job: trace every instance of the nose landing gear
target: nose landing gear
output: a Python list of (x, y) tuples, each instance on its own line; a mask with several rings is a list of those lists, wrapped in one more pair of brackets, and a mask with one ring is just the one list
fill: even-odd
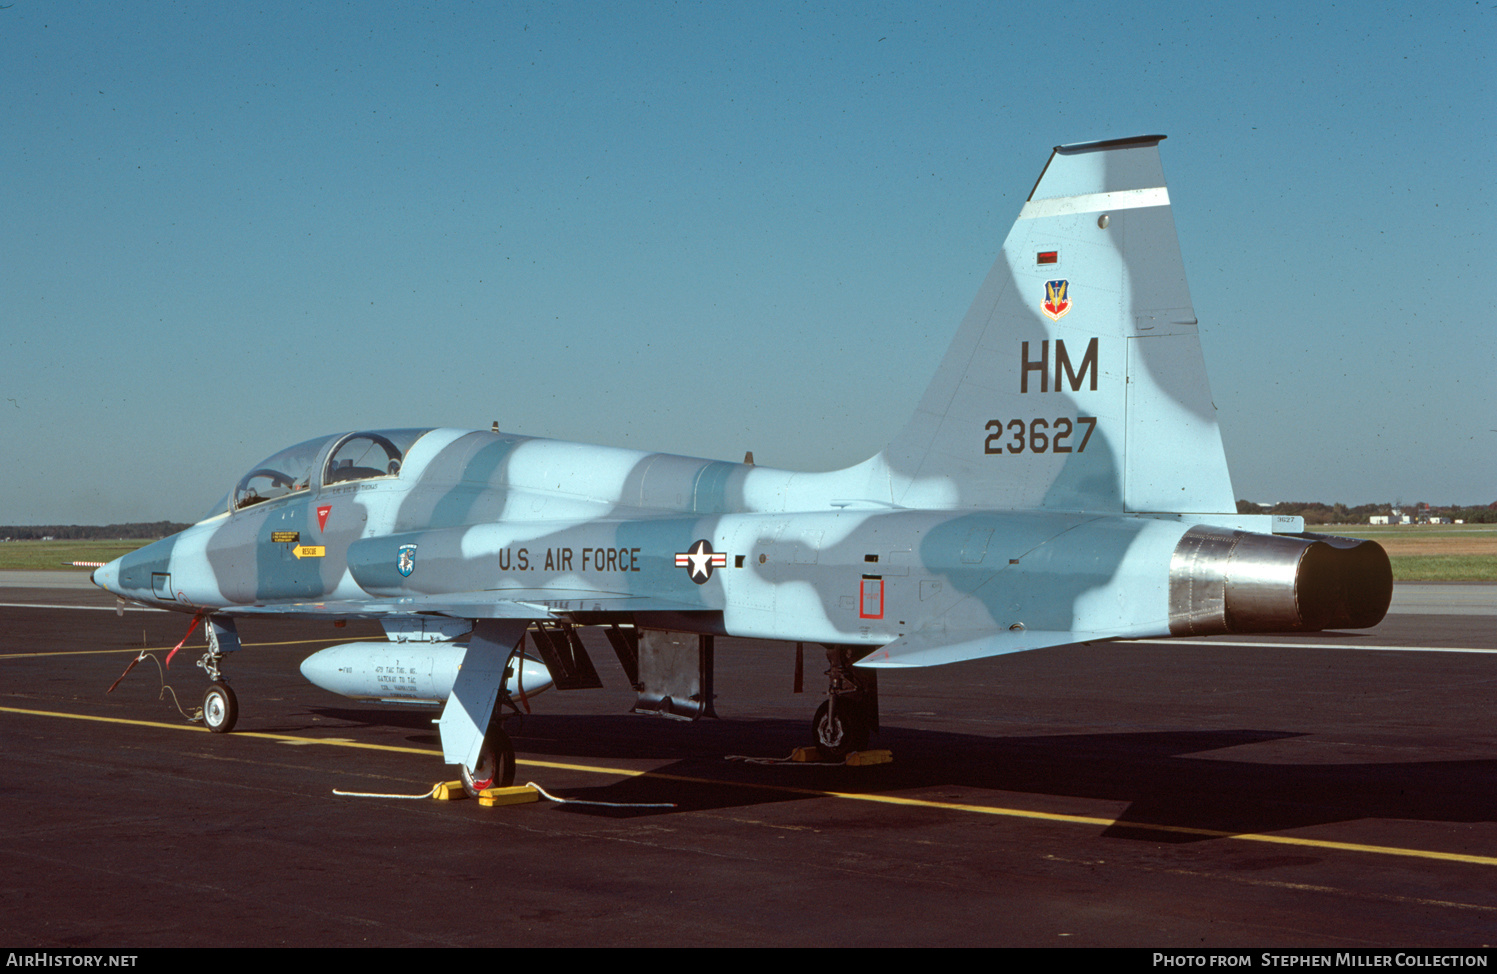
[(212, 733), (229, 733), (234, 728), (238, 714), (237, 698), (220, 669), (219, 665), (225, 654), (238, 649), (241, 645), (232, 618), (220, 619), (209, 617), (206, 629), (208, 649), (197, 664), (211, 680), (203, 699), (201, 720)]

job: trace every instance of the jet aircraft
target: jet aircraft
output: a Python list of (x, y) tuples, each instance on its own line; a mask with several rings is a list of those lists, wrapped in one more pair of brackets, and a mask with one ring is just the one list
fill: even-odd
[[(848, 469), (814, 473), (541, 439), (492, 430), (417, 428), (362, 431), (307, 440), (254, 465), (206, 521), (96, 569), (94, 582), (125, 599), (191, 614), (207, 623), (205, 722), (212, 731), (230, 731), (238, 709), (219, 664), (239, 644), (234, 620), (250, 616), (379, 619), (389, 639), (311, 657), (304, 668), (313, 681), (353, 696), (446, 702), (438, 723), (443, 753), (472, 791), (513, 778), (513, 751), (501, 727), (504, 709), (551, 680), (561, 690), (599, 684), (577, 626), (601, 626), (641, 697), (637, 709), (693, 718), (711, 712), (713, 636), (728, 635), (824, 645), (830, 663), (828, 692), (812, 723), (817, 742), (832, 754), (863, 747), (877, 724), (877, 669), (933, 665), (1095, 640), (1371, 627), (1383, 619), (1392, 594), (1389, 560), (1376, 543), (1304, 534), (1302, 519), (1237, 514), (1155, 136), (1056, 146), (912, 418), (881, 453)], [(547, 669), (520, 662), (527, 632)]]

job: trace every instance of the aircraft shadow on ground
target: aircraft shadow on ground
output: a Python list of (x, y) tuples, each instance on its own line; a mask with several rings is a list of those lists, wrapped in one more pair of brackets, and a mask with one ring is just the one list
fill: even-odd
[[(955, 787), (1005, 793), (993, 796), (924, 796), (936, 800), (1050, 811), (1055, 807), (1013, 796), (1050, 796), (1130, 803), (1103, 835), (1188, 844), (1226, 835), (1285, 831), (1323, 824), (1364, 819), (1403, 819), (1445, 823), (1497, 821), (1497, 760), (1322, 763), (1289, 763), (1225, 758), (1213, 752), (1301, 737), (1301, 733), (1251, 729), (993, 737), (885, 726), (873, 746), (892, 749), (896, 763), (865, 768), (754, 764), (727, 759), (731, 755), (782, 757), (809, 741), (807, 724), (796, 720), (705, 720), (693, 724), (634, 716), (531, 715), (508, 722), (521, 761), (517, 781), (527, 780), (526, 759), (571, 762), (622, 759), (672, 762), (650, 773), (594, 787), (567, 789), (566, 797), (618, 803), (675, 803), (675, 809), (623, 809), (573, 806), (566, 811), (620, 818), (823, 798), (824, 793), (897, 794)], [(430, 729), (430, 714), (319, 709), (326, 716), (374, 725)], [(437, 746), (437, 735), (429, 730), (408, 738), (414, 746)]]

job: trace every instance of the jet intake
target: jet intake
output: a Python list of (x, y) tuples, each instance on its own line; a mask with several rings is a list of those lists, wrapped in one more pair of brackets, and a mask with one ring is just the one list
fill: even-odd
[(1391, 601), (1392, 579), (1388, 556), (1376, 542), (1319, 535), (1263, 535), (1197, 525), (1186, 532), (1174, 550), (1169, 573), (1170, 631), (1175, 636), (1262, 632), (1316, 631), (1329, 628), (1368, 628), (1381, 622)]

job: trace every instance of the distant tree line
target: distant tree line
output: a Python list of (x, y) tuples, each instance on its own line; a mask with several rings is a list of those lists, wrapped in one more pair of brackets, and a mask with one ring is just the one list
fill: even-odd
[(1497, 503), (1484, 506), (1438, 506), (1420, 502), (1404, 504), (1369, 504), (1352, 507), (1340, 503), (1329, 505), (1318, 502), (1283, 502), (1267, 507), (1245, 500), (1237, 500), (1237, 509), (1240, 514), (1271, 514), (1303, 517), (1306, 524), (1366, 524), (1373, 515), (1390, 515), (1395, 508), (1417, 520), (1428, 517), (1440, 517), (1452, 521), (1461, 520), (1467, 523), (1497, 523)]
[(61, 540), (113, 540), (122, 538), (143, 539), (157, 539), (184, 530), (189, 524), (164, 521), (102, 525), (58, 525), (0, 526), (0, 537), (15, 540), (40, 540), (46, 538)]

